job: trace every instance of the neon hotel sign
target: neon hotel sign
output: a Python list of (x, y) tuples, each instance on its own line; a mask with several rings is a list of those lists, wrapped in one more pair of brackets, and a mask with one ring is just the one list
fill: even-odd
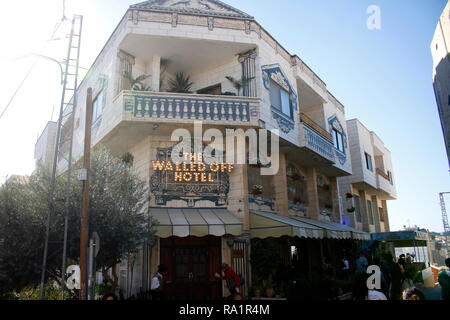
[(234, 167), (232, 164), (220, 163), (214, 162), (207, 164), (203, 161), (203, 157), (202, 153), (184, 153), (184, 161), (180, 164), (174, 163), (171, 161), (152, 161), (152, 166), (154, 171), (167, 172), (173, 172), (173, 176), (174, 182), (192, 182), (211, 183), (215, 182), (213, 178), (215, 173), (221, 172), (222, 173), (231, 173)]

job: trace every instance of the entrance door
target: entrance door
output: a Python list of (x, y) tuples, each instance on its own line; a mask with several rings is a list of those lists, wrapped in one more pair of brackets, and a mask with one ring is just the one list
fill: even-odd
[(168, 281), (165, 287), (167, 297), (171, 300), (215, 300), (220, 298), (221, 286), (221, 282), (214, 278), (214, 272), (220, 272), (220, 238), (212, 237), (199, 238), (191, 237), (186, 238), (177, 238), (161, 239), (161, 263), (167, 265), (169, 269)]
[(175, 283), (174, 292), (175, 296), (183, 299), (194, 300), (203, 300), (207, 298), (207, 292), (209, 281), (208, 266), (209, 268), (209, 251), (207, 247), (181, 247), (173, 249), (175, 253), (174, 270), (174, 285)]

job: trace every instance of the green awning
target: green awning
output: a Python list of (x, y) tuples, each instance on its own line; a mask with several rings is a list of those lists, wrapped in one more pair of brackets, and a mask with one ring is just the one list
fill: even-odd
[(158, 223), (155, 228), (157, 237), (166, 238), (174, 236), (181, 237), (195, 236), (200, 237), (209, 235), (218, 236), (222, 236), (228, 234), (238, 236), (242, 234), (242, 222), (230, 212), (225, 209), (217, 208), (191, 208), (187, 209), (181, 208), (156, 208), (150, 208), (150, 214)]
[(287, 217), (280, 216), (272, 213), (251, 210), (250, 215), (250, 232), (252, 238), (260, 238), (262, 239), (272, 237), (280, 237), (285, 236), (309, 238), (315, 238), (320, 239), (325, 236), (324, 230), (318, 227), (308, 224), (303, 223), (297, 220)]
[(333, 239), (345, 239), (366, 240), (370, 240), (370, 234), (366, 232), (348, 226), (333, 222), (329, 221), (319, 221), (308, 218), (296, 216), (291, 216), (291, 218), (307, 224), (310, 224), (317, 227), (322, 228), (326, 230), (326, 237)]

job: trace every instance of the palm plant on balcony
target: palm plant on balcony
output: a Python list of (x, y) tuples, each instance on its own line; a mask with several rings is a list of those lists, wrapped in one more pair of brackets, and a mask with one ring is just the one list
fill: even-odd
[(123, 73), (123, 77), (125, 81), (125, 88), (137, 91), (150, 91), (150, 87), (146, 87), (143, 82), (145, 80), (151, 76), (143, 74), (135, 78), (128, 71), (124, 71)]
[(226, 79), (230, 81), (235, 89), (237, 90), (237, 95), (240, 96), (240, 91), (247, 87), (254, 78), (254, 77), (247, 78), (247, 77), (242, 76), (240, 80), (234, 78), (230, 76), (226, 76)]
[(175, 75), (175, 78), (170, 79), (168, 85), (169, 83), (169, 92), (182, 93), (192, 93), (192, 91), (190, 91), (191, 88), (194, 83), (190, 81), (190, 75), (186, 75), (182, 72), (180, 72)]
[(254, 185), (252, 189), (252, 195), (261, 195), (263, 191), (263, 187), (260, 185)]

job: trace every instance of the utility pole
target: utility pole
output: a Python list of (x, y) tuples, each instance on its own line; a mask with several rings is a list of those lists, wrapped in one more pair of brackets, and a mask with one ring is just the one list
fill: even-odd
[(86, 172), (86, 179), (83, 183), (82, 210), (80, 236), (80, 300), (87, 300), (87, 258), (88, 236), (88, 224), (89, 194), (89, 180), (90, 158), (91, 138), (92, 116), (92, 88), (87, 88), (86, 107), (85, 137), (84, 146), (84, 152), (83, 167)]

